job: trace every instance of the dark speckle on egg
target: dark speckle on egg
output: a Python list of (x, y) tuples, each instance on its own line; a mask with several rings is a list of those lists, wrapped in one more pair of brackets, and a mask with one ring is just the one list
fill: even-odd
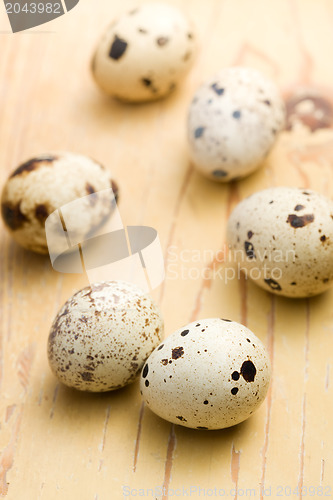
[(13, 231), (21, 228), (25, 223), (29, 221), (28, 217), (22, 212), (21, 207), (21, 202), (15, 204), (6, 201), (2, 201), (1, 208), (2, 217), (7, 226)]
[(214, 170), (212, 173), (214, 177), (219, 178), (223, 178), (228, 176), (228, 172), (224, 170), (218, 169), (220, 170)]
[(204, 133), (205, 127), (197, 127), (194, 132), (194, 135), (197, 140), (199, 138), (202, 137), (203, 133)]
[(149, 78), (145, 77), (144, 76), (141, 80), (144, 85), (148, 87), (150, 87), (152, 84), (152, 80)]
[(264, 279), (264, 282), (273, 290), (280, 291), (282, 290), (281, 286), (278, 282), (271, 278), (266, 278), (268, 279)]
[(251, 242), (247, 241), (245, 241), (244, 244), (245, 251), (248, 258), (253, 259), (257, 258), (256, 257), (253, 244)]
[(43, 156), (33, 158), (29, 160), (22, 164), (17, 168), (14, 171), (11, 175), (10, 178), (21, 175), (26, 175), (30, 172), (32, 172), (43, 166), (47, 166), (52, 167), (52, 164), (57, 160), (57, 156), (53, 155), (41, 155)]
[(157, 39), (156, 41), (158, 46), (161, 47), (165, 46), (169, 41), (169, 38), (167, 37), (162, 36), (158, 38)]
[(127, 41), (124, 40), (115, 35), (112, 44), (111, 49), (110, 47), (109, 57), (116, 61), (120, 59), (123, 56), (127, 49), (128, 45)]
[(88, 372), (81, 372), (80, 374), (83, 380), (86, 381), (90, 382), (94, 380), (93, 377), (92, 373)]
[(213, 83), (211, 86), (211, 87), (215, 93), (219, 96), (222, 96), (224, 94), (225, 90), (223, 87), (219, 87), (218, 83)]
[(240, 372), (246, 382), (253, 382), (255, 378), (256, 372), (256, 368), (252, 361), (248, 360), (243, 362)]
[(182, 347), (177, 347), (172, 349), (172, 359), (177, 360), (175, 359), (181, 358), (184, 354), (184, 348)]
[(147, 377), (149, 369), (148, 364), (148, 362), (144, 367), (142, 373), (142, 377), (145, 378)]
[(314, 222), (314, 214), (307, 214), (302, 216), (298, 216), (294, 214), (289, 214), (291, 215), (288, 215), (287, 221), (293, 228), (298, 229), (296, 228), (301, 228), (313, 222)]

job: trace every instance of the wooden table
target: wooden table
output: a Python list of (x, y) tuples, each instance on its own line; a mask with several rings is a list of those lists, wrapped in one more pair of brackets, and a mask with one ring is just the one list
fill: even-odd
[[(116, 392), (98, 395), (79, 393), (60, 385), (49, 370), (46, 354), (46, 342), (50, 325), (60, 305), (87, 282), (84, 276), (62, 275), (52, 270), (49, 259), (26, 252), (13, 243), (2, 225), (0, 238), (1, 420), (0, 493), (10, 499), (66, 499), (118, 500), (131, 491), (132, 497), (144, 489), (164, 486), (172, 499), (184, 489), (196, 499), (216, 493), (230, 498), (305, 497), (333, 496), (333, 430), (331, 422), (333, 409), (333, 290), (310, 300), (293, 300), (275, 297), (243, 279), (224, 282), (221, 252), (225, 244), (225, 227), (229, 213), (238, 201), (259, 189), (279, 185), (310, 187), (331, 197), (333, 190), (333, 138), (331, 104), (333, 83), (333, 0), (170, 0), (193, 16), (202, 42), (198, 60), (182, 88), (167, 99), (145, 105), (124, 105), (102, 95), (93, 83), (89, 70), (90, 55), (102, 30), (115, 15), (134, 6), (130, 0), (83, 0), (68, 14), (42, 27), (12, 36), (2, 3), (0, 9), (0, 184), (20, 161), (49, 150), (69, 150), (91, 155), (107, 166), (120, 184), (120, 209), (125, 224), (157, 227), (166, 258), (167, 280), (154, 293), (164, 314), (167, 335), (192, 319), (225, 316), (248, 325), (268, 347), (273, 367), (273, 379), (268, 397), (257, 413), (244, 423), (223, 431), (205, 432), (173, 426), (152, 414), (141, 402), (137, 383)], [(293, 117), (293, 129), (283, 132), (262, 169), (242, 181), (220, 186), (199, 176), (189, 164), (186, 140), (185, 119), (192, 93), (201, 82), (221, 67), (236, 64), (253, 66), (275, 79), (292, 107), (301, 88), (306, 100), (296, 109), (310, 126), (310, 130)], [(145, 498), (168, 498), (167, 494), (145, 491)], [(321, 99), (311, 97), (316, 91)]]

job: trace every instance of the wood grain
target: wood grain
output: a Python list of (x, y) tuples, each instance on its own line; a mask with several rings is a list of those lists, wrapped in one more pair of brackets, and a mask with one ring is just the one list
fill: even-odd
[[(96, 2), (83, 0), (67, 15), (41, 28), (11, 36), (2, 2), (0, 8), (0, 185), (15, 166), (32, 155), (57, 149), (76, 151), (98, 158), (113, 173), (120, 186), (120, 209), (125, 224), (148, 224), (158, 229), (165, 255), (167, 279), (154, 294), (164, 314), (167, 334), (196, 318), (223, 316), (244, 323), (260, 337), (269, 350), (273, 368), (272, 384), (267, 399), (257, 413), (244, 423), (224, 431), (204, 432), (173, 426), (155, 416), (142, 404), (137, 383), (114, 393), (97, 395), (83, 394), (65, 388), (51, 375), (46, 358), (46, 341), (51, 322), (61, 304), (74, 292), (86, 284), (84, 276), (62, 275), (53, 271), (47, 257), (36, 256), (15, 246), (2, 225), (0, 239), (0, 374), (1, 392), (0, 415), (0, 494), (9, 499), (122, 499), (124, 486), (134, 489), (164, 487), (166, 491), (149, 497), (168, 499), (167, 489), (223, 488), (230, 498), (248, 497), (254, 488), (256, 498), (264, 498), (271, 487), (271, 498), (277, 498), (278, 487), (300, 488), (291, 498), (307, 498), (305, 487), (333, 487), (333, 432), (330, 420), (333, 413), (332, 353), (333, 349), (333, 290), (309, 300), (290, 300), (272, 296), (243, 279), (226, 281), (225, 227), (229, 213), (239, 200), (262, 188), (279, 185), (310, 187), (332, 197), (333, 188), (333, 132), (332, 127), (333, 75), (330, 52), (333, 42), (333, 2), (329, 0), (169, 0), (194, 18), (202, 43), (197, 63), (181, 88), (166, 100), (144, 105), (121, 104), (100, 94), (89, 74), (90, 56), (100, 34), (110, 19), (135, 5), (132, 1), (100, 0)], [(185, 128), (187, 108), (195, 88), (219, 68), (234, 64), (251, 65), (275, 79), (291, 105), (300, 92), (311, 101), (313, 94), (321, 98), (321, 111), (305, 119), (307, 126), (294, 119), (292, 128), (283, 132), (263, 168), (244, 180), (221, 186), (200, 177), (189, 164)], [(199, 493), (192, 490), (192, 498), (200, 498)]]

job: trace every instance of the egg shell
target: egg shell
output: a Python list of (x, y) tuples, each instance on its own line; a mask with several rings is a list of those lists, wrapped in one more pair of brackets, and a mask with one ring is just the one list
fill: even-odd
[(227, 237), (233, 261), (257, 284), (268, 291), (289, 297), (308, 297), (323, 292), (333, 285), (333, 202), (324, 196), (311, 190), (288, 187), (275, 187), (255, 193), (238, 204), (229, 218), (227, 229)]
[(96, 82), (105, 92), (121, 100), (137, 102), (155, 100), (172, 92), (191, 68), (197, 52), (196, 36), (193, 27), (181, 11), (171, 5), (156, 2), (143, 5), (122, 16), (110, 26), (98, 45), (92, 61), (92, 71)]
[[(45, 221), (52, 212), (66, 204), (77, 199), (112, 187), (116, 200), (118, 195), (118, 187), (111, 175), (104, 167), (91, 158), (82, 155), (66, 152), (59, 152), (40, 155), (31, 159), (20, 165), (10, 176), (3, 188), (1, 202), (1, 211), (3, 220), (15, 241), (25, 248), (43, 254), (48, 253), (45, 231)], [(111, 214), (113, 208), (110, 204), (110, 195), (96, 197), (93, 205), (87, 201), (85, 210), (80, 210), (80, 214), (74, 214), (76, 221), (76, 227), (83, 241), (89, 233)]]
[(111, 281), (92, 284), (76, 293), (66, 302), (57, 315), (51, 327), (48, 342), (48, 356), (50, 367), (58, 379), (66, 385), (83, 391), (102, 392), (118, 389), (134, 381), (139, 374), (146, 359), (163, 338), (164, 324), (160, 311), (150, 296), (133, 284), (119, 281)]
[(244, 67), (233, 67), (223, 69), (201, 86), (195, 94), (189, 109), (188, 118), (188, 132), (189, 152), (195, 168), (204, 175), (213, 180), (221, 182), (226, 182), (249, 174), (261, 166), (276, 140), (277, 133), (285, 126), (285, 106), (278, 89), (273, 82), (256, 70)]
[(267, 393), (270, 377), (270, 362), (266, 351), (260, 340), (246, 327), (238, 323), (224, 319), (213, 318), (199, 320), (179, 329), (164, 340), (162, 344), (151, 354), (143, 368), (140, 381), (141, 392), (144, 400), (150, 409), (159, 416), (173, 423), (196, 429), (220, 429), (234, 425), (248, 418), (261, 404)]

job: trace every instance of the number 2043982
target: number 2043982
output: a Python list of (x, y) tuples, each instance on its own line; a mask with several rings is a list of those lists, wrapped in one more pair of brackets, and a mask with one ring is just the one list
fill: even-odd
[(61, 3), (40, 3), (42, 2), (36, 3), (27, 3), (21, 4), (17, 2), (14, 3), (8, 2), (4, 5), (8, 14), (21, 14), (19, 13), (28, 14), (62, 14)]
[(299, 497), (300, 495), (304, 498), (308, 496), (311, 497), (332, 497), (332, 490), (330, 486), (308, 486), (297, 487), (293, 489), (289, 486), (276, 486), (276, 496), (279, 497), (295, 496)]

